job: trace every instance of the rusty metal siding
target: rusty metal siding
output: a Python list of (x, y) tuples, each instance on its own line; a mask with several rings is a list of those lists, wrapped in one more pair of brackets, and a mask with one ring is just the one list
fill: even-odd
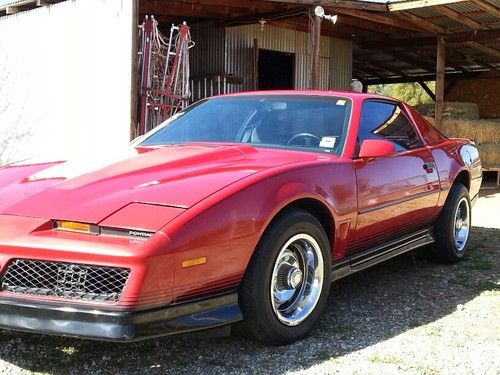
[(295, 62), (295, 89), (306, 89), (309, 87), (310, 79), (310, 73), (309, 75), (311, 60), (309, 55), (301, 54), (297, 54)]
[(192, 39), (195, 43), (194, 47), (190, 49), (190, 54), (191, 76), (199, 76), (219, 74), (224, 72), (224, 41), (225, 29), (217, 24), (213, 21), (209, 21), (193, 24), (190, 29)]
[(330, 60), (331, 64), (330, 71), (330, 79), (329, 88), (335, 90), (349, 90), (352, 77), (353, 51), (353, 46), (351, 41), (339, 39), (330, 38)]
[[(295, 54), (295, 88), (302, 89), (309, 87), (310, 62), (309, 49), (309, 35), (303, 32), (265, 25), (263, 31), (259, 24), (253, 24), (226, 28), (225, 37), (225, 72), (243, 78), (243, 84), (229, 84), (229, 92), (252, 90), (252, 78), (253, 40), (257, 38), (259, 48)], [(352, 42), (324, 36), (321, 38), (320, 57), (320, 83), (322, 89), (348, 89), (351, 80), (352, 70)]]
[(228, 84), (228, 92), (235, 92), (248, 90), (252, 90), (252, 74), (253, 68), (252, 64), (253, 58), (253, 40), (255, 37), (256, 25), (250, 25), (246, 26), (232, 27), (226, 28), (225, 51), (225, 73), (239, 77), (244, 80), (242, 84)]

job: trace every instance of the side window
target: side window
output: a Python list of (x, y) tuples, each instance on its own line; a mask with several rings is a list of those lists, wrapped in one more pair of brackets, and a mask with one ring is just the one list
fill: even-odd
[(366, 139), (382, 139), (393, 143), (397, 152), (399, 152), (414, 148), (421, 147), (422, 143), (413, 126), (401, 110), (396, 104), (385, 102), (367, 101), (363, 103), (359, 129), (358, 132), (358, 137), (360, 144)]

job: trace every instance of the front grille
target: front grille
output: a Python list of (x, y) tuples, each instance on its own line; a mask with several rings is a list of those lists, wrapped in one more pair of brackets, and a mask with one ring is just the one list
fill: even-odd
[(122, 268), (84, 265), (68, 263), (33, 260), (17, 259), (9, 265), (1, 281), (1, 289), (9, 292), (79, 299), (111, 302), (119, 299), (130, 272), (129, 269)]

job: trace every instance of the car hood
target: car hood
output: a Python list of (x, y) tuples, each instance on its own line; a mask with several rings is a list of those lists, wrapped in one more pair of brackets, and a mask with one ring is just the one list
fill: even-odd
[(192, 144), (143, 149), (132, 149), (133, 154), (101, 168), (92, 167), (85, 163), (71, 162), (48, 163), (23, 166), (11, 166), (0, 169), (0, 214), (18, 215), (51, 219), (62, 219), (98, 223), (130, 203), (138, 202), (188, 208), (219, 190), (241, 179), (264, 170), (286, 164), (317, 159), (317, 155), (305, 152), (297, 152), (263, 148), (256, 148), (246, 145), (214, 145)]

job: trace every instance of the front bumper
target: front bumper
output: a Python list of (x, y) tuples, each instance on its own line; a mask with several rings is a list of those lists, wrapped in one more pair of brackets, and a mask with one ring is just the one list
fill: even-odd
[(133, 311), (128, 310), (120, 311), (97, 309), (86, 307), (50, 304), (15, 300), (0, 300), (0, 328), (10, 329), (38, 333), (108, 341), (131, 342), (155, 337), (218, 327), (230, 324), (242, 319), (242, 315), (238, 305), (237, 293), (225, 295), (197, 301), (153, 309)]

